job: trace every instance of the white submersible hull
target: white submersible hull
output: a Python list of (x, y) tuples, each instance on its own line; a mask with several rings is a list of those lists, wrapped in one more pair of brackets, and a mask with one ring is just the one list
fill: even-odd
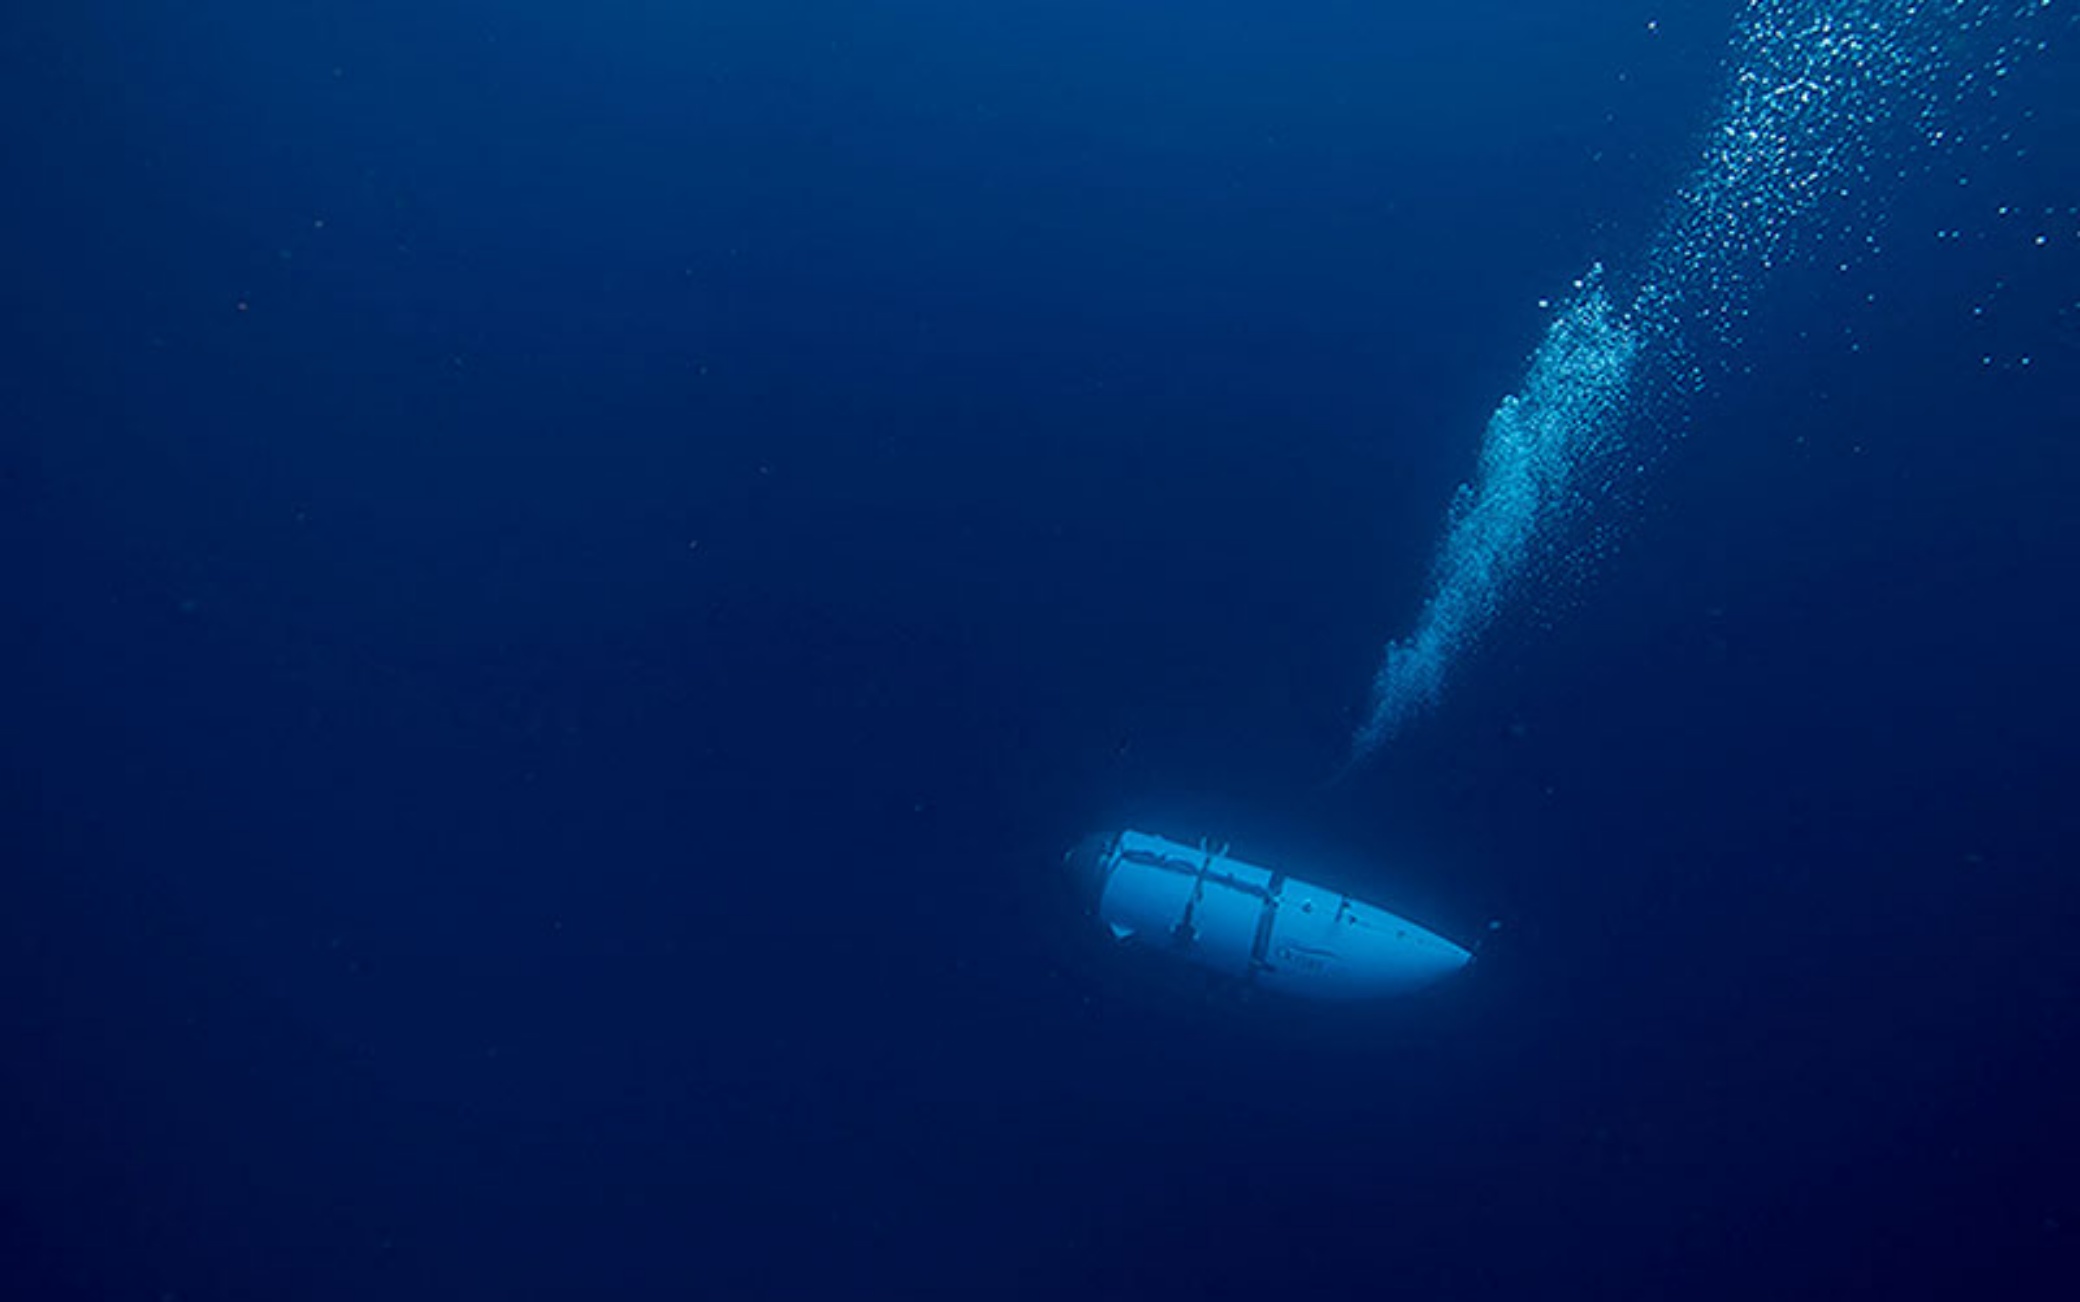
[(1089, 837), (1064, 858), (1094, 914), (1118, 942), (1159, 952), (1255, 986), (1309, 998), (1359, 998), (1402, 993), (1425, 986), (1464, 967), (1473, 957), (1466, 949), (1402, 917), (1342, 893), (1229, 857), (1225, 848), (1202, 843), (1196, 847), (1128, 829)]

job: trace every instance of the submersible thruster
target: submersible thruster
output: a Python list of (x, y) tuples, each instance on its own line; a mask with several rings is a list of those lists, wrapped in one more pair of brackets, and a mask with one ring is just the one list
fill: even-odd
[(1139, 831), (1125, 830), (1086, 838), (1067, 853), (1064, 860), (1091, 911), (1117, 942), (1161, 953), (1255, 986), (1309, 998), (1360, 998), (1401, 993), (1422, 987), (1464, 967), (1473, 957), (1468, 950), (1400, 916), (1354, 898), (1230, 856), (1226, 847), (1205, 841), (1195, 847)]

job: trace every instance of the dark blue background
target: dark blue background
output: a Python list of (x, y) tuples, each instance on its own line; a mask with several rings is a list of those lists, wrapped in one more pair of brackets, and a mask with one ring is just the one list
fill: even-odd
[[(1966, 147), (1913, 156), (1892, 191), (1881, 254), (1851, 263), (1824, 237), (1773, 281), (1595, 581), (1499, 629), (1441, 712), (1354, 781), (1329, 789), (1380, 645), (1412, 618), (1445, 502), (1542, 327), (1536, 300), (1643, 247), (1713, 107), (1733, 4), (1477, 0), (1440, 9), (1353, 3), (143, 3), (85, 0), (0, 21), (0, 524), (9, 709), (0, 736), (0, 1291), (10, 1298), (1979, 1296), (2076, 1278), (2080, 967), (2072, 489), (2080, 464), (2080, 95), (2068, 14)], [(1472, 977), (1408, 1004), (1324, 1011), (1203, 999), (1101, 952), (1053, 875), (1063, 845), (1124, 820), (1313, 864), (1458, 936), (1504, 922)]]

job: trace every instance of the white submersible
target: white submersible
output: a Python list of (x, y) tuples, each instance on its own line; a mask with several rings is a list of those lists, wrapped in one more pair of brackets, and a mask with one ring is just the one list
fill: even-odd
[(1235, 860), (1225, 847), (1206, 842), (1194, 847), (1142, 832), (1128, 830), (1088, 837), (1064, 857), (1090, 911), (1119, 943), (1157, 952), (1251, 985), (1307, 998), (1361, 998), (1402, 993), (1422, 987), (1464, 967), (1473, 957), (1466, 949), (1402, 917), (1348, 895), (1293, 878), (1282, 871)]

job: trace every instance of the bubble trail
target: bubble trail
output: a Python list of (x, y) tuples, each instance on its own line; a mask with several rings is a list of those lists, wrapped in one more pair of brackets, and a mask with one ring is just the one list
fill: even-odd
[(1841, 212), (1847, 235), (1863, 228), (1876, 189), (1871, 164), (1894, 150), (1959, 143), (1945, 116), (1973, 97), (1994, 98), (2015, 57), (2041, 46), (2028, 27), (2053, 9), (2053, 0), (1748, 0), (1735, 31), (1723, 97), (1694, 164), (1635, 270), (1630, 291), (1614, 298), (1600, 267), (1578, 284), (1534, 352), (1517, 393), (1503, 399), (1488, 422), (1474, 478), (1459, 489), (1433, 561), (1428, 594), (1410, 633), (1386, 646), (1346, 768), (1364, 762), (1440, 701), (1454, 668), (1564, 551), (1580, 546), (1583, 520), (1625, 495), (1627, 479), (1653, 458), (1647, 410), (1696, 390), (1699, 359), (1732, 347), (1754, 291), (1770, 271), (1793, 255), (1802, 233), (1823, 206)]
[(1551, 326), (1534, 355), (1521, 393), (1504, 399), (1489, 420), (1476, 479), (1459, 490), (1437, 554), (1431, 592), (1412, 634), (1388, 647), (1375, 681), (1371, 713), (1354, 738), (1357, 756), (1369, 755), (1441, 696), (1449, 662), (1483, 632), (1501, 610), (1539, 538), (1584, 499), (1573, 482), (1605, 437), (1618, 429), (1639, 347), (1638, 334), (1618, 319), (1594, 274)]

